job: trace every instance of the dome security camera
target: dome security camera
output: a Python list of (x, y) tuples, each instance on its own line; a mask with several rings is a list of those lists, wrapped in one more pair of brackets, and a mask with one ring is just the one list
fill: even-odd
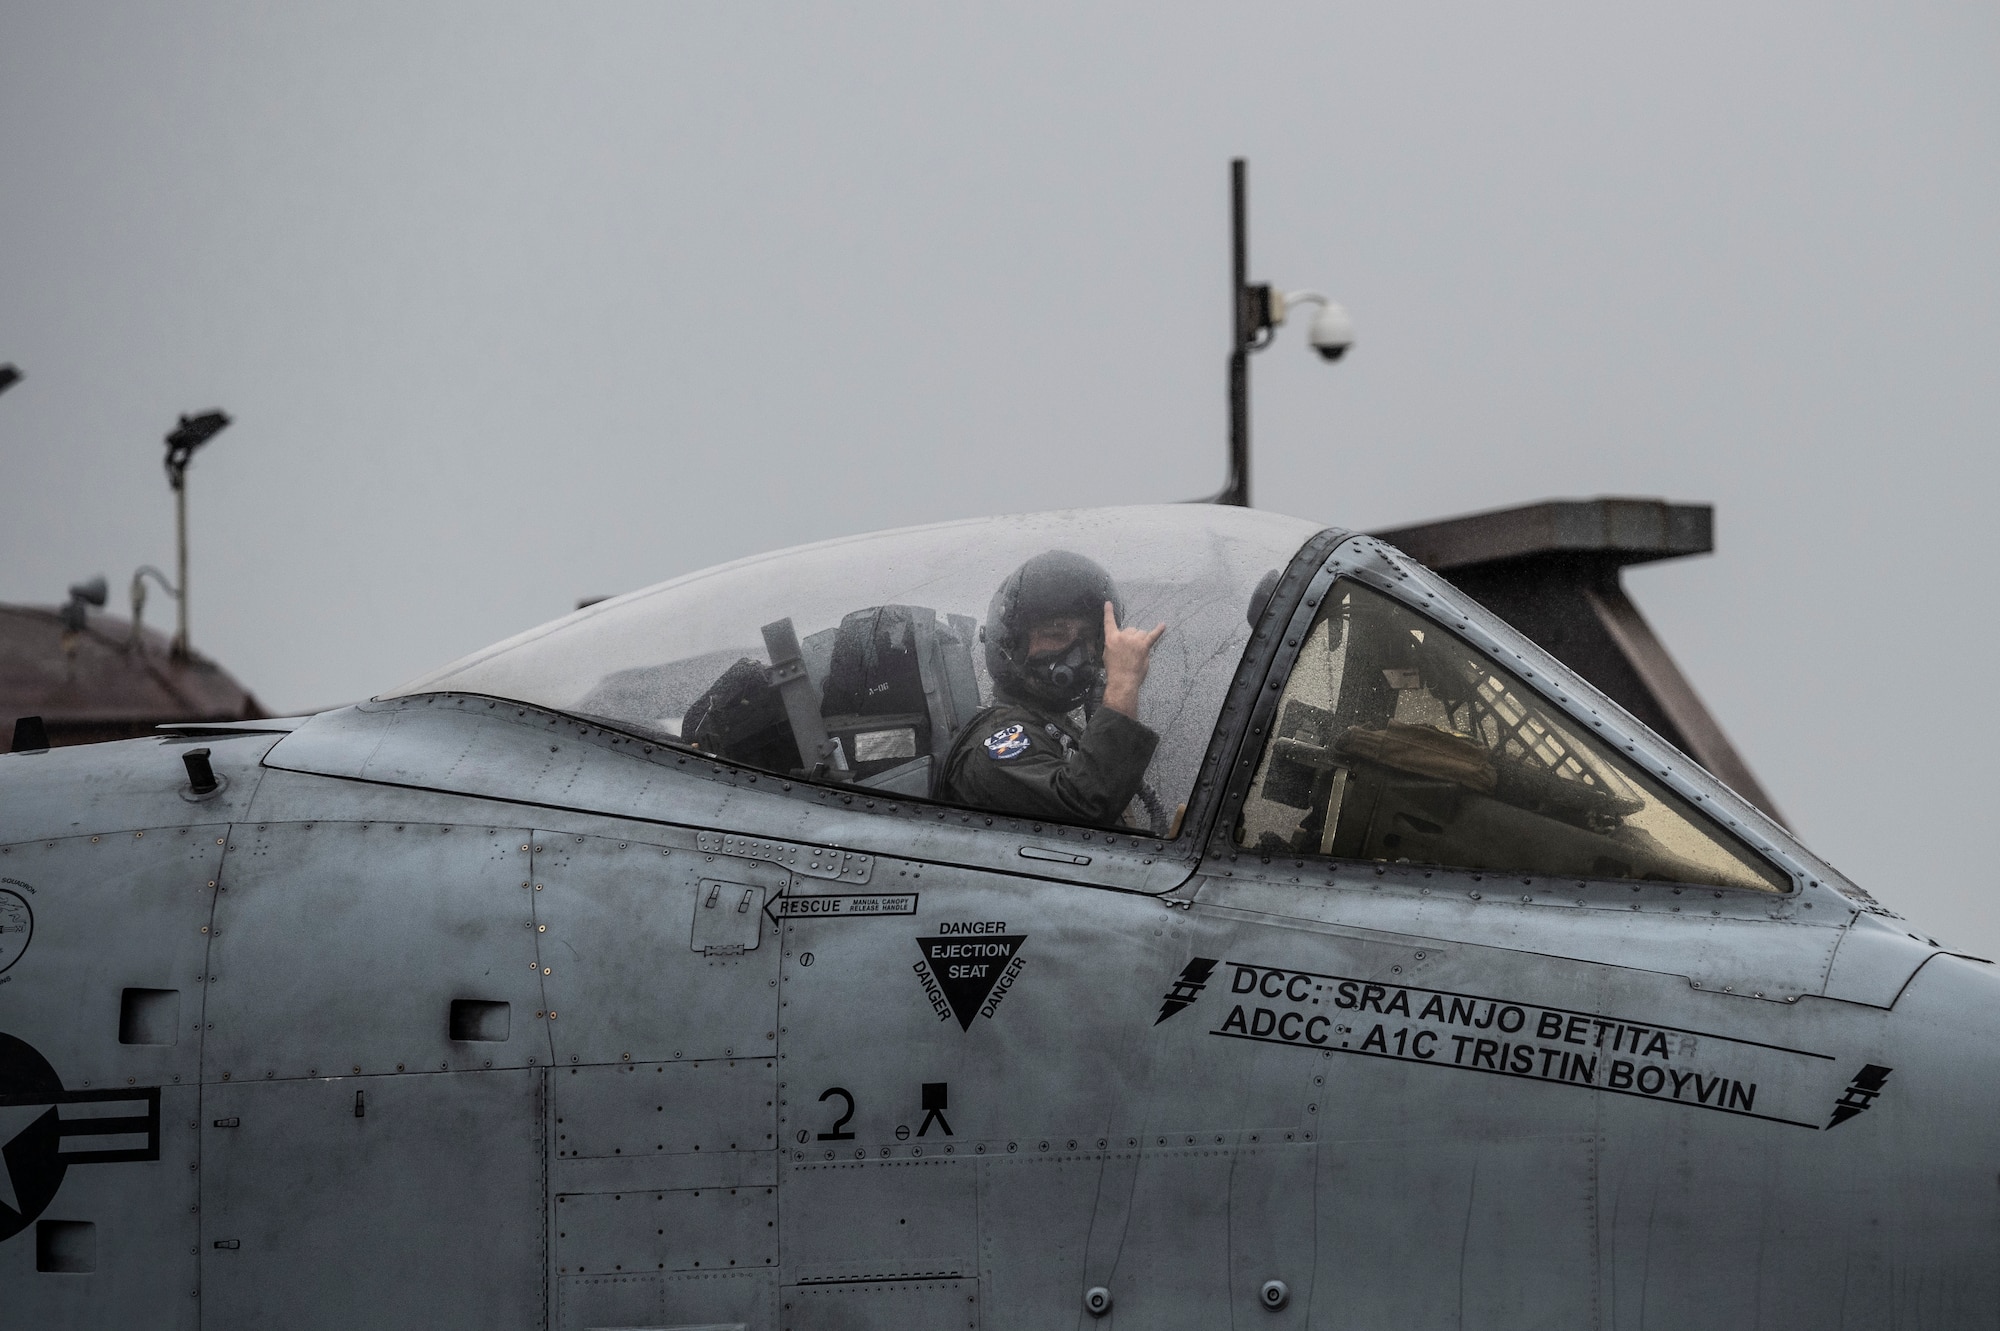
[(1271, 298), (1272, 324), (1282, 324), (1294, 307), (1310, 304), (1320, 308), (1308, 332), (1308, 344), (1328, 362), (1339, 361), (1354, 342), (1354, 332), (1351, 318), (1342, 307), (1317, 291), (1301, 291), (1281, 294), (1274, 291)]
[(1354, 331), (1351, 318), (1341, 306), (1329, 301), (1324, 304), (1311, 325), (1308, 335), (1309, 343), (1317, 353), (1329, 362), (1338, 361), (1354, 343)]

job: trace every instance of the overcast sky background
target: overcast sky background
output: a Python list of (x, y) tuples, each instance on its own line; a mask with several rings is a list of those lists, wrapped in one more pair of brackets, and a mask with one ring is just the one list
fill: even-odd
[(1254, 276), (1333, 292), (1354, 313), (1360, 343), (1337, 368), (1304, 353), (1300, 327), (1254, 362), (1257, 501), (1348, 527), (1380, 527), (1553, 496), (1650, 495), (1717, 505), (1718, 554), (1628, 574), (1632, 592), (1804, 839), (1945, 942), (2000, 957), (1992, 826), (2000, 783), (1992, 424), (2000, 398), (2000, 11), (1988, 6), (923, 6), (81, 5), (0, 0), (0, 354), (29, 375), (0, 401), (0, 601), (52, 602), (78, 577), (109, 574), (118, 611), (133, 567), (174, 554), (159, 440), (178, 412), (222, 405), (237, 421), (193, 466), (194, 638), (279, 712), (338, 704), (379, 690), (601, 595), (782, 544), (980, 513), (1188, 498), (1221, 483), (1227, 322), (1227, 158), (1250, 158)]

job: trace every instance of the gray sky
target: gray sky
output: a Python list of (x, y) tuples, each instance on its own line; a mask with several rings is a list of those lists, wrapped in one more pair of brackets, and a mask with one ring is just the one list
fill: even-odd
[(238, 420), (193, 466), (194, 636), (277, 710), (314, 708), (371, 693), (603, 594), (781, 544), (978, 513), (1190, 497), (1220, 484), (1226, 305), (1226, 158), (1251, 158), (1254, 274), (1335, 293), (1357, 319), (1358, 350), (1332, 370), (1286, 340), (1256, 360), (1257, 499), (1268, 508), (1370, 528), (1558, 495), (1649, 494), (1718, 505), (1718, 555), (1630, 574), (1637, 599), (1806, 840), (1941, 940), (2000, 957), (2000, 907), (1984, 829), (2000, 786), (2000, 705), (1975, 665), (2000, 651), (1990, 612), (2000, 571), (1988, 514), (2000, 350), (2000, 15), (1990, 6), (921, 6), (81, 5), (0, 0), (0, 354), (30, 376), (0, 401), (0, 600), (52, 602), (69, 581), (173, 557), (159, 438), (178, 412), (221, 404)]

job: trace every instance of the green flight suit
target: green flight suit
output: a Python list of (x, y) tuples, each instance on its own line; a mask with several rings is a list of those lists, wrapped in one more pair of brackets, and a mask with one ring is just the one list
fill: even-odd
[(933, 793), (940, 800), (1023, 817), (1115, 827), (1140, 788), (1160, 737), (1142, 723), (1100, 706), (1080, 733), (1068, 715), (1057, 715), (1017, 703), (1003, 701), (976, 714), (955, 739)]

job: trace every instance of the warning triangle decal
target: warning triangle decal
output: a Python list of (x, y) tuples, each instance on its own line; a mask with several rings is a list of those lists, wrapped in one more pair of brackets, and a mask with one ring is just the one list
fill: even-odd
[(1025, 935), (921, 936), (916, 939), (930, 972), (962, 1029), (967, 1030), (994, 986), (1025, 940)]

